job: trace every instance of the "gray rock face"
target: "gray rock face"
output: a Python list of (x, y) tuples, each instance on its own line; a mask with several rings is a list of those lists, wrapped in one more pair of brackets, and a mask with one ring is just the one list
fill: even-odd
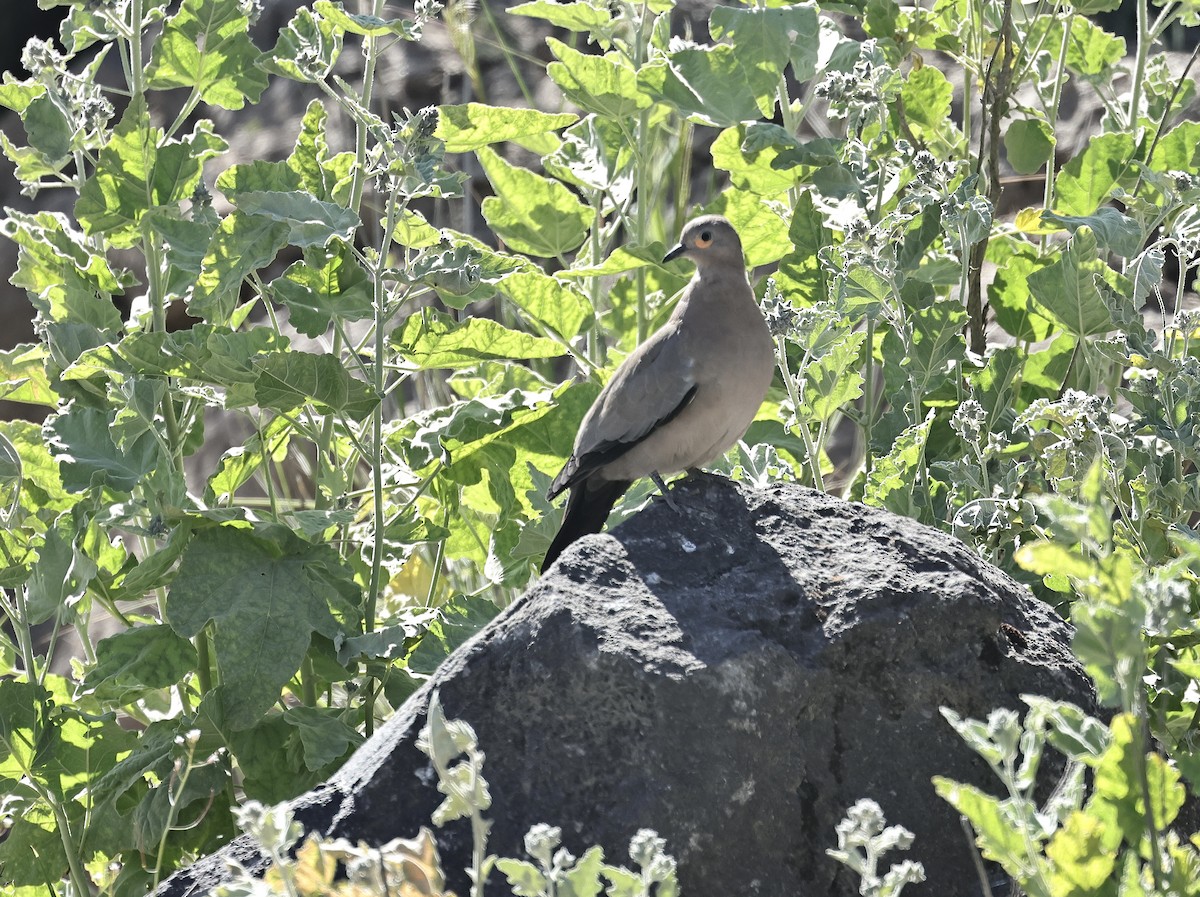
[[(433, 688), (439, 689), (447, 715), (470, 721), (479, 736), (493, 798), (491, 852), (520, 856), (523, 833), (538, 821), (563, 826), (565, 846), (577, 853), (598, 842), (612, 861), (624, 861), (630, 837), (643, 826), (666, 837), (687, 897), (857, 895), (857, 881), (823, 852), (836, 843), (834, 827), (851, 803), (868, 796), (917, 836), (907, 857), (924, 861), (929, 881), (913, 894), (979, 894), (979, 884), (957, 815), (935, 795), (929, 778), (938, 773), (994, 790), (994, 778), (938, 714), (940, 705), (977, 718), (1030, 692), (1094, 707), (1091, 685), (1069, 652), (1069, 627), (1023, 589), (948, 536), (896, 516), (785, 484), (758, 492), (714, 476), (687, 479), (673, 491), (683, 516), (658, 502), (609, 534), (587, 537), (569, 548), (549, 574), (462, 649), (326, 785), (294, 802), (306, 828), (377, 843), (416, 831), (440, 801), (427, 760), (413, 746)], [(460, 871), (470, 862), (470, 837), (466, 824), (453, 824), (438, 833), (444, 866), (459, 894), (468, 891)], [(165, 893), (182, 894), (213, 884), (221, 866), (211, 858), (166, 882)]]

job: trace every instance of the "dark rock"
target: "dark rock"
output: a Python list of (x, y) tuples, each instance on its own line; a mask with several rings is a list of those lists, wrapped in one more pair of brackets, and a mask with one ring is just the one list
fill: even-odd
[[(628, 840), (641, 826), (657, 829), (678, 861), (682, 892), (688, 896), (857, 894), (857, 881), (823, 852), (836, 842), (834, 827), (854, 801), (868, 796), (917, 836), (906, 857), (924, 861), (929, 883), (909, 890), (934, 895), (979, 894), (979, 882), (956, 814), (933, 792), (930, 777), (939, 773), (995, 791), (999, 783), (941, 718), (940, 705), (977, 718), (1000, 706), (1020, 708), (1019, 694), (1035, 693), (1095, 708), (1090, 684), (1068, 649), (1070, 630), (1053, 611), (949, 536), (894, 515), (785, 484), (757, 492), (717, 477), (684, 480), (673, 493), (686, 512), (678, 516), (659, 501), (609, 534), (585, 538), (569, 549), (552, 571), (462, 649), (325, 785), (293, 803), (308, 829), (376, 843), (415, 833), (440, 801), (427, 760), (414, 746), (432, 690), (439, 689), (447, 715), (468, 720), (478, 733), (493, 798), (491, 852), (520, 856), (523, 834), (536, 822), (563, 826), (565, 846), (577, 853), (598, 842), (612, 861), (625, 862)], [(464, 822), (438, 832), (444, 866), (459, 894), (468, 891), (461, 871), (470, 861), (470, 834)], [(179, 895), (210, 887), (223, 869), (218, 856), (174, 876), (161, 893)]]

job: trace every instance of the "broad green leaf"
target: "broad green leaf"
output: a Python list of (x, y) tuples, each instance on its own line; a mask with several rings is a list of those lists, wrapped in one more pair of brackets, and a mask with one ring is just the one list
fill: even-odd
[(710, 16), (710, 32), (714, 40), (729, 40), (737, 50), (737, 56), (749, 79), (766, 81), (780, 78), (786, 65), (791, 62), (795, 79), (801, 83), (815, 76), (819, 51), (819, 28), (816, 4), (803, 3), (793, 5), (743, 8), (719, 5), (714, 8)]
[(120, 450), (114, 443), (111, 432), (114, 414), (97, 409), (72, 406), (48, 423), (47, 440), (60, 464), (63, 485), (68, 491), (79, 492), (103, 486), (118, 492), (130, 492), (150, 472), (166, 461), (160, 455), (158, 442), (148, 432)]
[(130, 689), (145, 688), (167, 688), (183, 680), (198, 664), (195, 647), (164, 623), (131, 628), (101, 640), (96, 647), (96, 665), (88, 670), (83, 686), (86, 692), (104, 696), (118, 697)]
[(0, 82), (0, 105), (10, 109), (20, 115), (24, 113), (32, 101), (46, 94), (46, 85), (33, 78), (22, 80), (15, 79), (12, 72), (5, 71)]
[(104, 256), (87, 247), (84, 236), (72, 228), (65, 215), (43, 212), (31, 215), (10, 209), (3, 223), (3, 234), (19, 245), (17, 270), (11, 277), (12, 284), (28, 291), (41, 321), (88, 324), (104, 335), (116, 331), (121, 325), (121, 317), (110, 297), (122, 293), (126, 280), (118, 275)]
[(334, 203), (344, 206), (348, 205), (353, 178), (354, 154), (350, 152), (333, 154), (328, 145), (326, 131), (328, 115), (321, 101), (314, 99), (310, 103), (302, 119), (294, 150), (284, 164), (299, 176), (297, 184), (285, 183), (264, 187), (260, 189), (288, 191), (299, 189), (306, 191), (320, 200)]
[(235, 211), (223, 220), (213, 237), (203, 262), (201, 273), (188, 300), (189, 311), (212, 324), (222, 325), (228, 323), (239, 300), (242, 281), (252, 272), (269, 264), (287, 241), (292, 228), (287, 222)]
[(571, 340), (594, 312), (588, 299), (574, 287), (555, 278), (533, 271), (519, 271), (506, 276), (497, 285), (500, 292), (529, 317), (542, 324), (551, 328), (565, 340)]
[(431, 622), (428, 630), (408, 659), (407, 669), (416, 674), (431, 675), (445, 658), (496, 616), (499, 610), (493, 602), (485, 598), (458, 595), (455, 599), (439, 608), (438, 618)]
[(1017, 246), (1016, 250), (996, 257), (996, 275), (988, 289), (988, 302), (997, 324), (1016, 339), (1034, 342), (1047, 339), (1056, 328), (1054, 320), (1043, 313), (1031, 296), (1028, 281), (1031, 275), (1051, 266), (1050, 261), (1036, 254), (1032, 248), (1018, 244), (1003, 244)]
[(1055, 188), (1056, 212), (1063, 215), (1086, 216), (1093, 214), (1109, 196), (1131, 169), (1131, 164), (1135, 151), (1134, 137), (1129, 133), (1117, 132), (1098, 136), (1090, 140), (1083, 151), (1064, 166), (1057, 178)]
[(214, 216), (190, 220), (178, 217), (175, 211), (160, 207), (149, 211), (143, 216), (143, 224), (162, 239), (168, 264), (173, 268), (171, 282), (166, 285), (171, 294), (181, 298), (200, 271), (217, 223)]
[(495, 321), (485, 318), (471, 318), (457, 323), (447, 315), (424, 308), (421, 313), (411, 315), (403, 326), (391, 335), (390, 340), (400, 354), (419, 370), (470, 367), (482, 361), (558, 357), (566, 352), (562, 345), (552, 340), (507, 328)]
[(731, 183), (735, 188), (766, 196), (774, 196), (795, 186), (801, 173), (800, 164), (784, 164), (785, 160), (780, 158), (784, 148), (779, 145), (766, 145), (759, 149), (748, 149), (746, 145), (747, 129), (745, 124), (739, 124), (722, 131), (712, 145), (711, 152), (714, 166), (729, 173)]
[(548, 66), (547, 73), (568, 99), (585, 111), (594, 113), (607, 119), (619, 121), (635, 115), (652, 104), (651, 98), (639, 89), (636, 72), (626, 60), (615, 52), (601, 56), (582, 53), (553, 38), (547, 38), (547, 43), (556, 60)]
[(256, 104), (267, 86), (267, 76), (256, 64), (259, 53), (248, 34), (250, 24), (244, 5), (216, 0), (184, 0), (178, 13), (166, 21), (161, 34), (155, 42), (147, 74), (149, 86), (160, 89), (181, 87), (195, 89), (206, 102), (231, 110), (242, 109), (247, 100)]
[(101, 373), (120, 372), (142, 376), (169, 376), (226, 386), (238, 383), (253, 383), (257, 376), (250, 360), (260, 353), (285, 348), (286, 340), (265, 327), (237, 333), (226, 327), (198, 324), (187, 330), (171, 332), (140, 332), (129, 335), (114, 347), (107, 345), (85, 352), (78, 362), (64, 372), (64, 379), (86, 379)]
[(1148, 164), (1152, 170), (1164, 173), (1172, 171), (1181, 171), (1193, 174), (1200, 173), (1200, 122), (1187, 121), (1181, 123), (1166, 134), (1155, 145)]
[(30, 101), (21, 118), (29, 140), (29, 145), (40, 153), (51, 164), (63, 162), (70, 153), (74, 129), (59, 105), (50, 95), (45, 93)]
[(576, 32), (601, 33), (612, 21), (612, 14), (605, 4), (576, 0), (569, 2), (551, 2), (551, 0), (532, 0), (507, 8), (507, 14), (533, 17), (545, 20), (557, 27)]
[(329, 764), (347, 755), (350, 750), (362, 742), (362, 736), (341, 719), (342, 712), (334, 708), (322, 708), (297, 706), (288, 708), (283, 715), (284, 722), (296, 729), (299, 734), (305, 765), (312, 771), (320, 770)]
[(1072, 609), (1072, 621), (1076, 627), (1072, 643), (1073, 651), (1095, 683), (1099, 699), (1105, 706), (1120, 706), (1124, 700), (1132, 700), (1132, 694), (1140, 685), (1145, 663), (1142, 629), (1144, 613), (1139, 602), (1126, 596), (1120, 597), (1113, 594), (1110, 603), (1077, 602)]
[(420, 36), (421, 28), (411, 19), (401, 18), (386, 20), (373, 15), (348, 13), (341, 2), (332, 2), (332, 0), (317, 0), (313, 5), (314, 11), (320, 15), (322, 19), (331, 23), (337, 28), (343, 31), (363, 36), (381, 37), (387, 35), (394, 35), (409, 40), (417, 40)]
[(288, 161), (272, 162), (256, 160), (231, 166), (220, 174), (216, 180), (216, 186), (233, 203), (242, 192), (288, 192), (301, 190), (304, 185), (305, 174), (302, 166), (292, 165), (290, 157)]
[(1115, 326), (1097, 283), (1107, 266), (1097, 257), (1098, 247), (1096, 237), (1088, 226), (1079, 226), (1059, 259), (1049, 266), (1031, 273), (1027, 281), (1030, 291), (1038, 303), (1053, 314), (1070, 333), (1078, 337), (1107, 333)]
[(314, 338), (327, 331), (334, 317), (342, 320), (355, 321), (370, 318), (373, 314), (373, 290), (369, 275), (356, 258), (349, 245), (339, 241), (332, 246), (309, 253), (305, 261), (293, 263), (282, 276), (271, 282), (270, 286), (276, 299), (284, 303), (290, 311), (290, 321), (300, 332)]
[(904, 115), (910, 128), (918, 139), (929, 141), (948, 131), (951, 118), (951, 102), (953, 87), (942, 72), (931, 64), (912, 69), (899, 92), (904, 105)]
[(342, 49), (343, 31), (326, 18), (315, 14), (309, 7), (301, 6), (288, 24), (280, 32), (274, 48), (259, 59), (258, 65), (268, 72), (306, 83), (323, 82), (332, 71)]
[(523, 860), (501, 858), (496, 863), (496, 867), (505, 877), (509, 886), (516, 897), (539, 897), (546, 893), (547, 882), (544, 875), (532, 864)]
[(1010, 123), (1004, 135), (1004, 144), (1008, 162), (1017, 173), (1026, 175), (1038, 172), (1053, 156), (1056, 139), (1048, 123), (1041, 119), (1020, 119)]
[(867, 476), (863, 499), (864, 504), (887, 509), (903, 516), (917, 517), (913, 494), (923, 462), (926, 444), (935, 413), (932, 408), (923, 421), (909, 427), (900, 434), (887, 454), (878, 458)]
[[(1112, 741), (1095, 768), (1095, 801), (1115, 808), (1117, 821), (1129, 845), (1141, 845), (1148, 824), (1161, 832), (1173, 823), (1186, 798), (1186, 792), (1179, 779), (1179, 773), (1156, 753), (1150, 752), (1140, 756), (1142, 739), (1136, 736), (1134, 727), (1140, 725), (1129, 713), (1121, 713), (1111, 721)], [(1144, 772), (1139, 768), (1144, 763)], [(1148, 791), (1149, 803), (1145, 800)]]
[(1121, 60), (1125, 55), (1126, 45), (1124, 39), (1110, 34), (1086, 16), (1080, 15), (1071, 17), (1071, 33), (1068, 43), (1066, 60), (1068, 68), (1084, 76), (1100, 76), (1111, 70), (1113, 64)]
[(805, 190), (796, 202), (788, 234), (794, 250), (781, 260), (775, 279), (778, 287), (789, 300), (805, 306), (828, 299), (828, 285), (825, 272), (819, 261), (818, 253), (821, 248), (830, 245), (832, 239), (824, 223), (824, 218), (814, 204), (811, 191)]
[(1074, 233), (1082, 226), (1088, 226), (1095, 236), (1099, 246), (1126, 258), (1133, 258), (1140, 250), (1145, 237), (1138, 222), (1111, 207), (1102, 207), (1090, 216), (1066, 216), (1044, 211), (1041, 216), (1043, 221), (1056, 224)]
[(75, 533), (69, 515), (62, 515), (47, 532), (37, 561), (33, 566), (28, 582), (25, 611), (28, 623), (38, 625), (52, 619), (63, 622), (79, 620), (77, 608), (89, 583), (97, 574), (97, 566), (80, 548), (75, 539)]
[(66, 490), (62, 483), (58, 461), (50, 453), (39, 426), (24, 420), (0, 421), (0, 434), (18, 454), (20, 461), (21, 501), (29, 510), (42, 510), (56, 513), (67, 510), (76, 502), (77, 498)]
[(208, 482), (205, 493), (206, 500), (211, 504), (219, 501), (223, 503), (231, 499), (239, 488), (269, 459), (278, 462), (286, 457), (292, 434), (292, 425), (284, 416), (276, 416), (260, 432), (256, 432), (242, 445), (233, 447), (225, 452)]
[(570, 125), (579, 119), (572, 113), (548, 114), (532, 109), (491, 106), (478, 103), (438, 106), (439, 120), (435, 136), (444, 141), (446, 153), (468, 152), (483, 146), (506, 141), (520, 142), (524, 138), (537, 137)]
[(273, 713), (265, 716), (251, 727), (237, 730), (223, 729), (229, 747), (245, 776), (243, 789), (247, 798), (270, 804), (282, 802), (303, 793), (318, 784), (324, 777), (308, 768), (304, 761), (299, 730), (285, 722), (283, 714)]
[(998, 863), (1020, 883), (1030, 874), (1025, 838), (1018, 827), (1019, 823), (1004, 812), (1002, 804), (995, 798), (970, 785), (935, 776), (933, 782), (936, 793), (969, 820), (976, 834), (976, 841), (984, 858)]
[(233, 729), (249, 728), (279, 698), (280, 692), (300, 666), (315, 632), (333, 640), (353, 625), (335, 619), (349, 608), (345, 601), (358, 593), (341, 559), (330, 547), (312, 544), (277, 526), (261, 533), (221, 526), (198, 530), (185, 552), (165, 603), (166, 620), (182, 637), (193, 638), (210, 625), (220, 679), (216, 697), (227, 723)]
[(323, 246), (335, 239), (351, 244), (355, 232), (361, 222), (354, 212), (336, 204), (322, 201), (306, 192), (243, 191), (236, 195), (235, 201), (241, 214), (290, 225), (287, 242), (298, 247)]
[(539, 257), (560, 257), (580, 246), (586, 237), (593, 218), (593, 212), (580, 202), (568, 188), (559, 182), (541, 177), (526, 169), (511, 165), (489, 148), (480, 146), (476, 153), (497, 195), (483, 200), (482, 213), (488, 224), (505, 243), (514, 250)]
[[(894, 389), (906, 378), (911, 385), (911, 394), (924, 400), (955, 377), (955, 371), (962, 361), (965, 349), (962, 332), (966, 322), (966, 312), (957, 301), (938, 300), (922, 308), (910, 310), (907, 319), (909, 338), (907, 345), (894, 330), (888, 330), (883, 342), (883, 352), (888, 385)], [(913, 417), (920, 414), (920, 408), (911, 411)]]
[(1098, 893), (1113, 874), (1120, 844), (1120, 829), (1099, 815), (1076, 811), (1070, 815), (1045, 848), (1046, 857), (1051, 861), (1049, 884), (1054, 894), (1075, 897)]
[(161, 129), (151, 126), (144, 99), (131, 103), (99, 155), (96, 171), (83, 185), (74, 212), (87, 235), (106, 234), (119, 247), (131, 246), (137, 235), (134, 229), (145, 212), (154, 207), (171, 205), (190, 198), (200, 179), (204, 161), (228, 150), (228, 144), (213, 132), (211, 122), (203, 120), (197, 123), (192, 133), (181, 140), (164, 140)]
[(41, 345), (23, 343), (0, 353), (0, 399), (28, 404), (55, 407), (60, 399), (50, 384), (45, 372), (46, 351)]
[(770, 78), (768, 73), (759, 73), (753, 82), (747, 79), (747, 71), (740, 66), (735, 47), (723, 44), (716, 46), (688, 46), (669, 54), (667, 65), (645, 66), (639, 74), (639, 84), (656, 98), (677, 109), (680, 113), (699, 123), (718, 128), (728, 128), (741, 122), (771, 116), (778, 77)]
[(858, 399), (862, 394), (862, 348), (866, 333), (845, 330), (833, 344), (827, 347), (804, 368), (804, 379), (800, 410), (804, 418), (813, 423), (825, 423), (842, 407)]
[(289, 350), (269, 353), (255, 357), (254, 365), (258, 375), (253, 388), (254, 401), (258, 404), (281, 412), (291, 412), (311, 402), (320, 412), (344, 415), (353, 420), (363, 420), (381, 400), (369, 385), (352, 377), (339, 359), (330, 355), (321, 355)]

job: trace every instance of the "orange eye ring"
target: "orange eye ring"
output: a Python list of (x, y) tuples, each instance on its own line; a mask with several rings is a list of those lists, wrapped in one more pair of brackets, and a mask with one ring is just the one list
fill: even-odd
[(699, 249), (705, 249), (712, 245), (713, 240), (711, 236), (708, 232), (704, 232), (695, 239), (695, 246)]

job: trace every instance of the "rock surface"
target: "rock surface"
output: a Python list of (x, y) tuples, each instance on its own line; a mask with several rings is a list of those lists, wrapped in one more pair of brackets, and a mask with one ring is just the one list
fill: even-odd
[[(1046, 606), (949, 536), (893, 515), (785, 484), (759, 491), (705, 475), (680, 482), (674, 493), (683, 516), (657, 502), (609, 534), (587, 537), (568, 549), (551, 572), (452, 657), (328, 783), (293, 803), (307, 829), (376, 843), (414, 834), (440, 801), (428, 762), (414, 746), (433, 689), (438, 689), (448, 717), (465, 718), (477, 731), (493, 796), (490, 852), (520, 857), (522, 836), (533, 823), (559, 824), (573, 853), (599, 842), (612, 862), (625, 862), (629, 838), (643, 826), (666, 837), (686, 897), (857, 895), (857, 880), (824, 854), (846, 809), (863, 796), (877, 800), (889, 820), (915, 832), (915, 846), (902, 857), (924, 861), (929, 881), (906, 894), (975, 895), (981, 890), (957, 815), (935, 795), (929, 779), (939, 773), (995, 791), (998, 783), (938, 714), (940, 705), (979, 718), (998, 706), (1020, 707), (1019, 694), (1032, 692), (1094, 708), (1091, 685), (1069, 652), (1069, 628)], [(458, 894), (468, 893), (461, 871), (470, 861), (468, 825), (456, 822), (438, 833), (444, 865)], [(161, 892), (177, 895), (206, 891), (224, 874), (220, 854), (174, 876)], [(249, 857), (245, 842), (228, 848)], [(491, 893), (503, 893), (493, 872)]]

